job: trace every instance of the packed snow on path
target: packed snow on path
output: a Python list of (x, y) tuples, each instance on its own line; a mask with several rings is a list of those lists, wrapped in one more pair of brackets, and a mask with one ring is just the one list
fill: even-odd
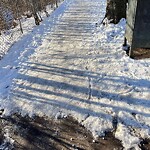
[(150, 138), (150, 73), (150, 59), (140, 60), (133, 60), (128, 57), (122, 49), (123, 38), (125, 27), (125, 21), (123, 18), (118, 25), (108, 24), (96, 27), (94, 23), (101, 22), (105, 14), (106, 0), (66, 0), (53, 14), (38, 27), (37, 27), (29, 34), (23, 37), (11, 47), (10, 52), (0, 61), (0, 94), (1, 108), (5, 109), (4, 114), (8, 115), (14, 112), (19, 112), (23, 115), (29, 114), (31, 116), (35, 114), (42, 116), (45, 115), (57, 118), (71, 115), (89, 130), (90, 130), (95, 138), (99, 136), (104, 136), (106, 131), (115, 131), (115, 137), (122, 141), (123, 146), (127, 149), (133, 148), (138, 150), (141, 139)]

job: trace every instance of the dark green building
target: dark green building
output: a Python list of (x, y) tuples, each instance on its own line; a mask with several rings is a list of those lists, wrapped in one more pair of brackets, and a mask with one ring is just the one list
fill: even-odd
[(150, 48), (150, 0), (128, 0), (127, 17), (127, 21), (126, 32), (125, 36), (131, 47), (130, 48), (130, 56), (132, 57), (136, 48)]

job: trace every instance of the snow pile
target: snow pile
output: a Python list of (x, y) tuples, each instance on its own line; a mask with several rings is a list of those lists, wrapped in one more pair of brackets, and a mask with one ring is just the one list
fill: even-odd
[(95, 36), (98, 46), (102, 47), (103, 54), (108, 54), (98, 60), (101, 66), (100, 72), (105, 75), (99, 81), (100, 87), (98, 84), (99, 89), (101, 89), (106, 96), (110, 101), (105, 105), (113, 108), (113, 112), (115, 112), (118, 119), (118, 123), (116, 132), (115, 136), (122, 141), (123, 145), (126, 149), (134, 148), (139, 150), (138, 144), (140, 144), (140, 138), (150, 138), (150, 110), (148, 106), (150, 106), (150, 69), (149, 71), (150, 63), (150, 59), (140, 60), (134, 60), (130, 59), (122, 49), (123, 40), (125, 28), (125, 22), (123, 18), (118, 25), (110, 24), (106, 24), (105, 26), (101, 25), (97, 30)]
[(140, 141), (139, 138), (135, 137), (136, 136), (131, 135), (130, 131), (124, 126), (126, 125), (124, 125), (120, 123), (119, 122), (115, 135), (115, 137), (121, 140), (122, 142), (123, 140), (123, 146), (127, 149), (135, 148), (133, 149), (138, 150), (139, 150), (138, 143), (139, 145)]
[(10, 137), (9, 130), (6, 126), (6, 128), (4, 132), (5, 133), (4, 136), (4, 142), (0, 145), (0, 149), (3, 150), (11, 150), (15, 147), (13, 147), (14, 140)]

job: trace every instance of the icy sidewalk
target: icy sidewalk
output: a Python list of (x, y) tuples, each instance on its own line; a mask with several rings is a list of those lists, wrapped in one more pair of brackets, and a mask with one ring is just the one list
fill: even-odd
[[(123, 21), (118, 25), (101, 26), (96, 28), (95, 23), (99, 20), (103, 19), (105, 12), (105, 0), (72, 0), (68, 0), (46, 21), (39, 27), (36, 28), (31, 35), (27, 36), (13, 46), (15, 51), (7, 55), (0, 64), (1, 70), (3, 74), (1, 81), (2, 96), (5, 95), (0, 106), (5, 108), (5, 115), (17, 111), (23, 115), (27, 114), (32, 115), (36, 114), (41, 116), (45, 115), (51, 117), (64, 117), (67, 115), (71, 115), (93, 133), (94, 137), (103, 136), (106, 131), (114, 131), (116, 137), (122, 141), (123, 145), (127, 149), (133, 147), (137, 149), (141, 138), (148, 138), (150, 133), (150, 72), (149, 68), (150, 64), (150, 60), (136, 61), (129, 59), (121, 49), (123, 38), (124, 26)], [(7, 89), (10, 83), (11, 89), (7, 99)], [(12, 77), (15, 77), (11, 86)], [(21, 51), (19, 54), (17, 50)]]

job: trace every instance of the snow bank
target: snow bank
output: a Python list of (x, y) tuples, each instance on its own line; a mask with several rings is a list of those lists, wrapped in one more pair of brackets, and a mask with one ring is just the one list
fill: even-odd
[(110, 100), (108, 104), (112, 107), (114, 112), (115, 112), (118, 119), (118, 123), (117, 128), (115, 135), (119, 140), (121, 140), (125, 149), (136, 148), (134, 149), (139, 149), (138, 145), (141, 143), (140, 138), (150, 138), (150, 121), (149, 123), (150, 116), (150, 110), (148, 106), (150, 105), (150, 69), (149, 71), (150, 63), (150, 59), (138, 60), (134, 60), (130, 59), (122, 49), (123, 39), (124, 39), (125, 23), (125, 19), (122, 19), (118, 25), (110, 24), (106, 24), (105, 26), (101, 25), (97, 30), (97, 33), (95, 34), (97, 45), (102, 48), (103, 54), (107, 54), (105, 58), (101, 58), (98, 60), (100, 65), (102, 64), (103, 68), (99, 71), (105, 75), (99, 83), (102, 85), (98, 87), (103, 91), (109, 95), (107, 96)]

